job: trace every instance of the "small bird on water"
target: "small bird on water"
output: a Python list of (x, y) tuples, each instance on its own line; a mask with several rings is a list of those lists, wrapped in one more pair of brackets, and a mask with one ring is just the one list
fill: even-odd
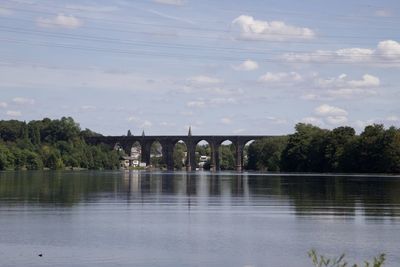
[(41, 253), (37, 255), (40, 257), (43, 257), (43, 254)]

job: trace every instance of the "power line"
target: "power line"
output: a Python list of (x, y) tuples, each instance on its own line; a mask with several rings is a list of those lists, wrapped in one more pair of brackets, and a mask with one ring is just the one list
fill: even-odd
[[(227, 34), (232, 32), (231, 30), (221, 29), (215, 29), (196, 27), (189, 27), (174, 25), (160, 24), (139, 22), (125, 21), (119, 20), (102, 19), (84, 16), (80, 15), (79, 17), (91, 20), (104, 21), (111, 23), (120, 23), (126, 25), (138, 25), (154, 27), (178, 29), (182, 30), (197, 31), (217, 33)], [(360, 39), (383, 38), (387, 38), (380, 36), (357, 36), (351, 35), (353, 36), (339, 35), (318, 35), (318, 37), (323, 38), (333, 38), (333, 39), (337, 38), (348, 39)], [(269, 33), (268, 36), (275, 36), (290, 37), (294, 39), (298, 38), (302, 39), (302, 34), (296, 35), (291, 34), (275, 33)], [(50, 15), (54, 16), (53, 12), (40, 11), (36, 11), (24, 9), (16, 8), (9, 8), (13, 10), (21, 11), (31, 13), (38, 13)], [(114, 31), (115, 29), (106, 28), (102, 27), (97, 27), (87, 26), (85, 27), (97, 29)], [(28, 21), (23, 19), (18, 18), (9, 18), (8, 19), (15, 20)], [(44, 21), (40, 23), (46, 24)]]
[[(248, 59), (243, 57), (219, 56), (217, 57), (215, 56), (200, 55), (188, 54), (164, 53), (156, 51), (146, 50), (148, 51), (138, 50), (126, 50), (110, 48), (105, 48), (89, 46), (68, 45), (62, 44), (43, 42), (39, 42), (33, 43), (26, 40), (20, 40), (0, 39), (1, 41), (18, 44), (27, 45), (27, 44), (32, 45), (53, 48), (61, 48), (93, 52), (113, 53), (126, 55), (145, 56), (168, 57), (178, 59), (200, 59), (207, 60), (230, 61), (236, 62)], [(308, 64), (311, 62), (303, 62), (299, 61), (291, 62), (286, 62), (280, 59), (272, 58), (258, 58), (257, 60), (261, 62), (288, 63), (304, 64)], [(331, 64), (335, 65), (348, 64), (352, 62), (345, 61), (317, 62), (312, 62), (319, 64)], [(399, 64), (400, 61), (380, 61), (374, 60), (374, 64), (386, 64), (390, 65), (395, 64)], [(366, 62), (358, 62), (364, 64)]]
[[(208, 46), (202, 45), (174, 44), (170, 44), (157, 42), (135, 41), (129, 41), (125, 40), (106, 37), (100, 37), (89, 35), (82, 35), (63, 33), (58, 33), (35, 30), (26, 30), (21, 28), (0, 26), (0, 30), (13, 33), (21, 33), (36, 36), (44, 36), (54, 38), (67, 38), (68, 40), (91, 41), (100, 41), (104, 43), (119, 44), (137, 46), (170, 48), (177, 49), (175, 48), (184, 49), (202, 49), (220, 51), (226, 52), (227, 51), (244, 52), (252, 54), (258, 54), (263, 55), (266, 51), (270, 54), (297, 53), (311, 53), (307, 51), (291, 50), (261, 50), (240, 48), (228, 47)], [(318, 53), (318, 56), (332, 56), (331, 53), (326, 51), (325, 53)], [(387, 55), (400, 55), (400, 53), (391, 53)], [(352, 57), (366, 57), (361, 55), (355, 55)]]
[[(371, 19), (382, 20), (382, 18), (380, 17), (367, 16), (357, 15), (351, 14), (353, 15), (345, 15), (325, 13), (326, 14), (312, 13), (304, 13), (296, 11), (291, 11), (268, 7), (267, 12), (282, 14), (302, 16), (308, 19), (312, 19), (309, 17), (317, 17), (325, 19), (331, 17), (343, 20), (344, 19), (351, 19), (358, 18)], [(218, 10), (224, 12), (248, 13), (253, 12), (255, 13), (261, 10), (250, 9), (246, 8), (247, 9), (237, 10), (226, 8), (216, 8), (215, 6), (211, 9)], [(46, 7), (61, 9), (71, 10), (76, 11), (83, 11), (83, 9), (78, 7), (50, 5), (47, 2)], [(23, 3), (26, 5), (34, 6), (42, 8), (43, 6), (37, 3)], [(364, 5), (366, 6), (378, 8), (384, 8), (380, 7), (369, 5)], [(396, 18), (392, 16), (384, 19)], [(10, 1), (11, 0), (5, 0)], [(144, 16), (139, 16), (142, 17)]]
[(268, 51), (277, 53), (290, 52), (294, 52), (305, 53), (308, 51), (284, 50), (273, 51), (269, 50), (262, 50), (238, 48), (197, 45), (190, 45), (170, 44), (157, 42), (135, 41), (130, 41), (119, 39), (104, 37), (100, 37), (89, 35), (82, 35), (62, 33), (57, 33), (49, 32), (34, 30), (27, 30), (19, 28), (11, 27), (6, 27), (0, 26), (3, 31), (14, 33), (22, 33), (35, 36), (37, 35), (50, 37), (57, 38), (66, 38), (75, 40), (90, 41), (99, 41), (118, 44), (135, 45), (143, 45), (153, 47), (177, 48), (192, 49), (200, 49), (221, 50), (225, 51), (230, 50), (242, 52), (255, 53), (263, 53)]
[[(154, 37), (155, 35), (159, 35), (159, 33), (145, 32), (128, 30), (126, 29), (115, 29), (105, 28), (95, 27), (91, 26), (93, 27), (87, 27), (97, 30), (105, 30), (114, 32), (129, 33), (140, 34), (149, 35)], [(192, 35), (184, 35), (186, 36), (179, 35), (178, 38), (187, 37), (191, 38), (191, 37), (195, 38), (204, 39), (217, 40), (214, 38), (212, 38), (208, 36)], [(291, 39), (289, 44), (310, 44), (310, 41), (292, 40)], [(312, 41), (311, 45), (312, 44), (333, 44), (332, 42), (316, 41)], [(288, 41), (270, 40), (268, 40), (268, 43), (280, 43), (285, 42), (285, 44), (288, 44)], [(219, 36), (216, 38), (223, 40), (227, 40), (232, 41), (232, 38), (230, 38), (226, 36)], [(346, 42), (347, 45), (359, 45), (362, 43), (354, 42)], [(14, 19), (12, 20), (31, 22), (30, 20), (22, 19)], [(237, 39), (234, 40), (237, 41), (241, 41), (243, 40)], [(165, 35), (163, 36), (167, 36), (169, 35)], [(341, 40), (341, 44), (343, 43)], [(30, 30), (33, 31), (35, 30)]]

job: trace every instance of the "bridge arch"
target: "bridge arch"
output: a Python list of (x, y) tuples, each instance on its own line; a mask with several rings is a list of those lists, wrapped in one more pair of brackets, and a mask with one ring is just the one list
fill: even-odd
[(199, 168), (199, 170), (208, 170), (211, 168), (212, 162), (212, 148), (211, 143), (204, 139), (201, 140), (196, 140), (198, 141), (194, 144), (195, 146), (195, 160), (194, 160), (196, 169), (197, 168)]
[(175, 142), (172, 143), (174, 144), (173, 149), (173, 153), (174, 169), (176, 169), (180, 170), (184, 168), (186, 168), (187, 164), (188, 155), (189, 151), (187, 147), (187, 145), (183, 140), (179, 140)]
[(150, 142), (150, 164), (152, 167), (159, 168), (165, 168), (165, 156), (163, 152), (163, 146), (161, 142), (157, 139), (155, 139)]
[(243, 142), (242, 157), (242, 161), (241, 159), (243, 169), (248, 169), (248, 165), (249, 151), (250, 145), (254, 143), (257, 140), (255, 139), (252, 139), (248, 140), (244, 140)]
[(235, 170), (236, 166), (236, 160), (235, 155), (236, 147), (234, 143), (229, 139), (225, 139), (219, 143), (219, 169), (222, 170)]

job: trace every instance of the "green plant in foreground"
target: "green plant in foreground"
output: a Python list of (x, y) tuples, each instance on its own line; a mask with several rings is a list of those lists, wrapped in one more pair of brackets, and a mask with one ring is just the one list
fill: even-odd
[[(316, 251), (313, 249), (308, 252), (309, 259), (310, 258), (311, 259), (314, 266), (317, 267), (344, 267), (351, 266), (345, 260), (345, 254), (343, 254), (339, 257), (335, 258), (328, 258), (322, 255), (318, 255)], [(385, 254), (381, 253), (378, 257), (374, 257), (373, 262), (364, 261), (364, 265), (353, 264), (352, 267), (362, 267), (360, 266), (369, 267), (382, 267), (385, 261)]]

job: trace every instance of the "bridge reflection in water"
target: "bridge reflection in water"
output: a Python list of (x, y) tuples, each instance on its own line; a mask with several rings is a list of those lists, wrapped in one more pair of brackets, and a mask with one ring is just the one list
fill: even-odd
[(141, 147), (141, 160), (150, 166), (151, 160), (150, 154), (152, 144), (156, 142), (160, 143), (162, 147), (162, 155), (165, 160), (168, 170), (174, 170), (174, 161), (173, 156), (175, 145), (179, 142), (185, 143), (187, 149), (186, 170), (190, 171), (195, 170), (196, 163), (195, 152), (197, 144), (202, 141), (206, 141), (210, 145), (211, 153), (211, 164), (210, 168), (212, 171), (216, 171), (220, 170), (220, 160), (219, 149), (222, 143), (229, 140), (235, 147), (235, 160), (236, 170), (239, 171), (243, 170), (243, 150), (246, 143), (263, 138), (273, 137), (272, 136), (250, 135), (234, 136), (229, 135), (225, 136), (221, 135), (192, 135), (190, 129), (187, 136), (113, 136), (102, 136), (88, 137), (84, 140), (90, 144), (104, 144), (109, 145), (111, 149), (117, 146), (123, 148), (125, 152), (130, 151), (135, 143), (139, 143)]
[(372, 219), (393, 219), (398, 221), (400, 217), (400, 181), (399, 176), (346, 175), (277, 174), (222, 172), (159, 172), (137, 171), (67, 171), (63, 172), (53, 171), (25, 171), (23, 172), (0, 172), (0, 209), (8, 209), (10, 205), (39, 205), (45, 207), (71, 207), (82, 204), (103, 202), (124, 203), (131, 205), (150, 205), (176, 207), (188, 206), (191, 210), (207, 207), (225, 206), (234, 208), (267, 207), (270, 212), (276, 211), (303, 216), (342, 216), (346, 218), (359, 218), (360, 216)]

